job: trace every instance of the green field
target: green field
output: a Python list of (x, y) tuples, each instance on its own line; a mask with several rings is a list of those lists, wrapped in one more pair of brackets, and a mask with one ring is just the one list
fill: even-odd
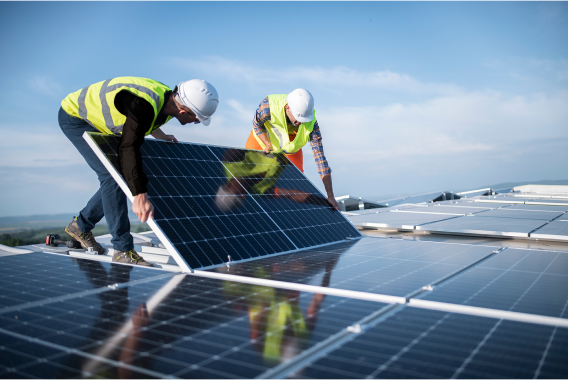
[[(1, 234), (0, 235), (0, 244), (13, 247), (18, 246), (34, 244), (45, 243), (46, 235), (49, 234), (59, 234), (61, 238), (66, 240), (71, 238), (65, 232), (63, 227), (51, 227), (53, 228), (34, 229), (30, 229), (23, 231)], [(151, 231), (148, 225), (144, 223), (140, 223), (131, 225), (131, 232), (141, 233), (139, 232)], [(106, 225), (102, 225), (100, 226), (96, 226), (92, 231), (93, 235), (96, 236), (104, 235), (109, 233), (108, 229)]]

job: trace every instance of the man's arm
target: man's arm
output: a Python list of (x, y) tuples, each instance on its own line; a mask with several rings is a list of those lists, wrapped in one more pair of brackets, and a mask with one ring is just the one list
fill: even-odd
[(271, 116), (268, 98), (267, 96), (260, 104), (257, 110), (253, 119), (253, 126), (254, 132), (265, 145), (265, 153), (268, 153), (273, 150), (268, 133), (264, 124), (266, 121), (270, 121)]
[(145, 100), (128, 93), (114, 100), (122, 103), (117, 107), (127, 118), (123, 127), (123, 131), (120, 144), (118, 150), (119, 162), (122, 173), (134, 198), (133, 205), (133, 211), (143, 223), (149, 218), (153, 218), (154, 207), (147, 197), (147, 178), (143, 171), (140, 148), (144, 141), (145, 133), (149, 129), (154, 117), (154, 112), (152, 106)]
[(322, 176), (321, 177), (322, 181), (324, 185), (327, 195), (327, 199), (330, 204), (337, 210), (340, 211), (339, 205), (335, 199), (332, 186), (332, 181), (331, 174), (326, 174)]
[(317, 120), (314, 125), (314, 128), (310, 135), (310, 143), (314, 157), (318, 172), (323, 183), (327, 194), (327, 200), (336, 210), (340, 210), (338, 203), (335, 199), (332, 185), (331, 170), (328, 164), (324, 153), (321, 133)]

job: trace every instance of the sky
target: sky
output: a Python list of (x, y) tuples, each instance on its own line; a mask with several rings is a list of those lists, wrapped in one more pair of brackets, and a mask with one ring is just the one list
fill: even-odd
[[(97, 178), (58, 127), (57, 116), (62, 98), (84, 86), (118, 76), (140, 76), (154, 79), (173, 87), (183, 80), (198, 78), (212, 83), (220, 94), (220, 104), (210, 126), (180, 124), (175, 118), (161, 129), (183, 141), (243, 147), (251, 129), (254, 112), (265, 96), (304, 87), (313, 94), (325, 152), (331, 168), (335, 195), (359, 196), (373, 200), (432, 191), (465, 191), (500, 183), (568, 179), (568, 2), (87, 2), (0, 2), (0, 168), (0, 217), (79, 212), (98, 187)], [(304, 167), (307, 176), (323, 191), (309, 146), (304, 147)]]

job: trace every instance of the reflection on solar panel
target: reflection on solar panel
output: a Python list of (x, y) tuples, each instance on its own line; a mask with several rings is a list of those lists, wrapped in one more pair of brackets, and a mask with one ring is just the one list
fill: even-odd
[[(340, 213), (333, 210), (326, 199), (284, 155), (266, 155), (262, 152), (185, 143), (169, 144), (160, 141), (148, 140), (141, 147), (144, 171), (148, 178), (148, 197), (155, 207), (154, 221), (148, 222), (183, 269), (208, 267), (232, 261), (244, 260), (266, 255), (331, 243), (362, 236)], [(120, 137), (97, 134), (86, 134), (85, 138), (107, 167), (126, 194), (130, 194), (125, 182), (118, 173), (117, 148)]]
[[(390, 295), (395, 296), (406, 296), (438, 282), (447, 276), (459, 271), (493, 254), (497, 247), (429, 242), (418, 243), (411, 241), (387, 239), (366, 238), (358, 241), (311, 249), (288, 255), (260, 259), (210, 270), (234, 275), (272, 279), (282, 281), (311, 285), (319, 285), (339, 289)], [(320, 269), (324, 265), (326, 269), (323, 278), (319, 271), (313, 271), (314, 267)]]
[[(146, 141), (143, 150), (145, 170), (150, 179), (149, 193), (157, 209), (153, 229), (173, 252), (180, 252), (179, 264), (210, 268), (185, 274), (43, 253), (0, 256), (0, 376), (4, 378), (149, 378), (475, 378), (566, 378), (568, 373), (568, 252), (541, 249), (540, 242), (529, 242), (540, 249), (505, 248), (488, 245), (409, 240), (405, 237), (346, 239), (360, 236), (339, 213), (332, 212), (310, 182), (282, 157), (241, 150), (190, 144), (167, 145), (156, 141)], [(491, 196), (491, 200), (504, 203), (476, 203), (474, 199), (390, 208), (374, 214), (351, 214), (351, 219), (384, 218), (406, 229), (431, 229), (447, 224), (440, 232), (473, 231), (477, 234), (510, 232), (528, 238), (539, 236), (565, 238), (558, 229), (568, 224), (564, 206), (528, 204), (537, 194), (513, 204), (508, 197)], [(115, 136), (99, 140), (108, 168), (125, 188), (116, 170)], [(229, 253), (238, 262), (219, 265)]]
[[(61, 268), (86, 276), (84, 283), (100, 287), (98, 292), (86, 295), (80, 292), (63, 300), (45, 299), (43, 305), (22, 303), (19, 309), (0, 309), (0, 334), (2, 349), (0, 373), (1, 377), (31, 377), (54, 378), (83, 377), (134, 378), (165, 378), (171, 376), (186, 378), (254, 377), (314, 346), (386, 305), (380, 303), (211, 279), (169, 273), (141, 284), (129, 283), (127, 287), (115, 289), (112, 271), (119, 273), (123, 282), (136, 272), (156, 273), (160, 271), (115, 264), (94, 265), (92, 261), (41, 254), (31, 256), (49, 257), (42, 261), (44, 270), (54, 273)], [(11, 257), (12, 268), (20, 267), (17, 279), (22, 282), (28, 278), (25, 272), (30, 256)], [(58, 278), (43, 283), (48, 287), (58, 287)]]
[[(56, 378), (81, 377), (279, 378), (400, 377), (565, 377), (568, 333), (566, 270), (568, 266), (568, 253), (514, 249), (490, 251), (495, 247), (377, 238), (364, 239), (309, 249), (293, 254), (267, 257), (188, 275), (39, 253), (0, 258), (0, 278), (8, 278), (7, 301), (0, 309), (0, 376), (5, 377), (33, 377)], [(407, 295), (388, 304), (351, 296), (346, 289), (368, 294)], [(306, 290), (293, 290), (279, 280), (316, 286)], [(28, 290), (25, 286), (31, 272), (42, 273)], [(42, 291), (35, 298), (17, 298), (36, 290)], [(207, 273), (226, 277), (219, 279), (202, 277)], [(459, 309), (464, 304), (472, 309)], [(261, 279), (265, 285), (253, 283)]]

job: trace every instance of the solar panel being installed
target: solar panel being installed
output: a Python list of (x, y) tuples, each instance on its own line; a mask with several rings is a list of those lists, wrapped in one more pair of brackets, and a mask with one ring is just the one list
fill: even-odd
[[(266, 155), (262, 152), (185, 143), (168, 144), (161, 141), (147, 140), (141, 147), (144, 171), (148, 178), (148, 197), (155, 206), (154, 220), (149, 223), (183, 269), (210, 267), (232, 261), (244, 260), (266, 255), (296, 250), (361, 237), (360, 233), (349, 223), (341, 213), (334, 210), (326, 199), (283, 154)], [(132, 199), (130, 191), (119, 173), (116, 152), (120, 137), (86, 132), (84, 137), (128, 196)]]

